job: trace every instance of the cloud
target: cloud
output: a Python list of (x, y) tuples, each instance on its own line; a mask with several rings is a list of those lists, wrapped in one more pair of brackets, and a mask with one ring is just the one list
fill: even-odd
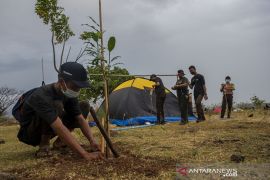
[[(270, 54), (270, 0), (264, 0), (203, 0), (115, 0), (113, 1), (103, 1), (103, 10), (105, 34), (105, 40), (111, 35), (116, 36), (117, 44), (113, 55), (123, 56), (120, 60), (131, 73), (138, 74), (147, 74), (156, 73), (171, 74), (176, 72), (180, 68), (185, 70), (188, 77), (191, 77), (187, 71), (188, 66), (192, 64), (196, 65), (199, 72), (205, 75), (210, 98), (208, 104), (219, 103), (221, 95), (218, 90), (221, 83), (226, 75), (230, 75), (238, 88), (235, 95), (235, 101), (248, 101), (251, 96), (255, 94), (269, 101), (270, 85), (266, 83), (270, 74), (268, 68), (270, 64), (269, 58)], [(28, 1), (2, 0), (0, 8), (0, 20), (1, 24), (0, 35), (0, 70), (1, 78), (0, 85), (4, 84), (23, 89), (39, 85), (41, 77), (40, 60), (42, 56), (46, 62), (46, 82), (52, 82), (56, 80), (56, 74), (53, 70), (49, 27), (44, 25), (34, 12), (34, 1)], [(77, 34), (67, 42), (67, 47), (72, 46), (70, 60), (74, 59), (82, 46), (82, 42), (77, 38), (84, 29), (81, 24), (89, 22), (88, 15), (98, 20), (98, 5), (96, 1), (76, 0), (59, 0), (60, 5), (65, 8), (65, 12), (70, 18), (72, 30)], [(175, 78), (162, 78), (169, 88), (175, 83)], [(9, 12), (14, 8), (14, 4), (19, 7), (15, 11)], [(20, 81), (17, 77), (23, 77), (24, 82)]]

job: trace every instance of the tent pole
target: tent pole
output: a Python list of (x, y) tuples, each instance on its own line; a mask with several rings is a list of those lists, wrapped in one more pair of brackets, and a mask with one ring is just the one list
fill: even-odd
[[(148, 76), (150, 77), (151, 75), (146, 75), (148, 74), (143, 75), (139, 74), (134, 75), (130, 75), (116, 74), (111, 74), (107, 76), (114, 77), (148, 77)], [(179, 75), (175, 74), (155, 74), (158, 76), (174, 77), (176, 77)], [(103, 74), (90, 74), (90, 76), (103, 76)]]

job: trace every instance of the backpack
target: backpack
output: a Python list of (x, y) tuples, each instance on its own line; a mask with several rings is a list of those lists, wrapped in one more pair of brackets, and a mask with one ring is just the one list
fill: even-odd
[(12, 109), (12, 114), (17, 121), (20, 122), (22, 121), (22, 108), (24, 103), (28, 97), (30, 97), (31, 94), (37, 89), (39, 88), (35, 88), (33, 89), (32, 89), (24, 93), (19, 99)]

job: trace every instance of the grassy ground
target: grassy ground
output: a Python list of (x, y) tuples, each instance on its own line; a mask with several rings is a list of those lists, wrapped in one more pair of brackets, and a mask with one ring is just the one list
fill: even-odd
[[(63, 152), (54, 152), (53, 157), (42, 159), (35, 159), (34, 154), (37, 149), (20, 143), (15, 137), (19, 127), (16, 125), (10, 125), (0, 126), (0, 139), (5, 139), (5, 144), (0, 144), (0, 180), (1, 178), (1, 173), (7, 173), (12, 176), (24, 179), (173, 179), (177, 178), (182, 179), (222, 179), (221, 175), (213, 174), (192, 174), (184, 177), (176, 172), (176, 167), (184, 165), (190, 167), (226, 168), (237, 169), (238, 175), (238, 179), (270, 179), (268, 172), (270, 168), (270, 112), (265, 111), (249, 112), (234, 113), (234, 118), (227, 120), (219, 120), (217, 115), (207, 115), (208, 120), (199, 124), (192, 122), (185, 126), (181, 126), (176, 123), (172, 123), (161, 126), (154, 126), (141, 129), (133, 129), (126, 131), (118, 131), (112, 133), (112, 140), (122, 156), (116, 160), (112, 158), (101, 162), (86, 162), (74, 154), (69, 151)], [(231, 161), (231, 155), (242, 155), (246, 159), (240, 164)], [(73, 132), (81, 142), (86, 144), (85, 140), (80, 132)], [(248, 118), (250, 113), (254, 113), (254, 117)], [(98, 130), (93, 128), (97, 136), (99, 136)]]

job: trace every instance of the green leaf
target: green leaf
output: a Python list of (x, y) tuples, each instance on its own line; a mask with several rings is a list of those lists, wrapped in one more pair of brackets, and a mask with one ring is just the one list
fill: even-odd
[(44, 24), (49, 25), (52, 32), (55, 36), (56, 43), (58, 44), (68, 40), (70, 36), (74, 36), (74, 34), (71, 29), (69, 25), (69, 17), (67, 17), (64, 13), (64, 8), (61, 7), (57, 5), (58, 0), (37, 0), (35, 6), (35, 11), (38, 16), (42, 19)]
[(98, 42), (99, 36), (99, 34), (97, 33), (91, 32), (91, 35), (94, 41), (97, 42)]
[(109, 38), (108, 43), (108, 51), (110, 52), (114, 49), (116, 41), (115, 37), (113, 36)]
[(120, 56), (116, 56), (112, 58), (111, 61), (112, 62), (122, 57)]
[[(92, 75), (91, 77), (91, 74), (102, 74), (103, 72), (102, 68), (99, 66), (89, 66), (88, 65), (87, 70), (90, 75), (90, 78), (91, 88), (87, 89), (87, 91), (82, 91), (80, 94), (80, 98), (82, 99), (86, 99), (91, 101), (94, 102), (98, 100), (103, 97), (103, 80), (102, 76), (96, 76)], [(110, 77), (109, 75), (108, 80), (108, 88), (109, 92), (111, 92), (120, 84), (130, 79), (135, 78), (131, 76), (123, 77)], [(113, 74), (118, 74), (129, 75), (129, 73), (127, 69), (116, 66), (108, 73)]]

